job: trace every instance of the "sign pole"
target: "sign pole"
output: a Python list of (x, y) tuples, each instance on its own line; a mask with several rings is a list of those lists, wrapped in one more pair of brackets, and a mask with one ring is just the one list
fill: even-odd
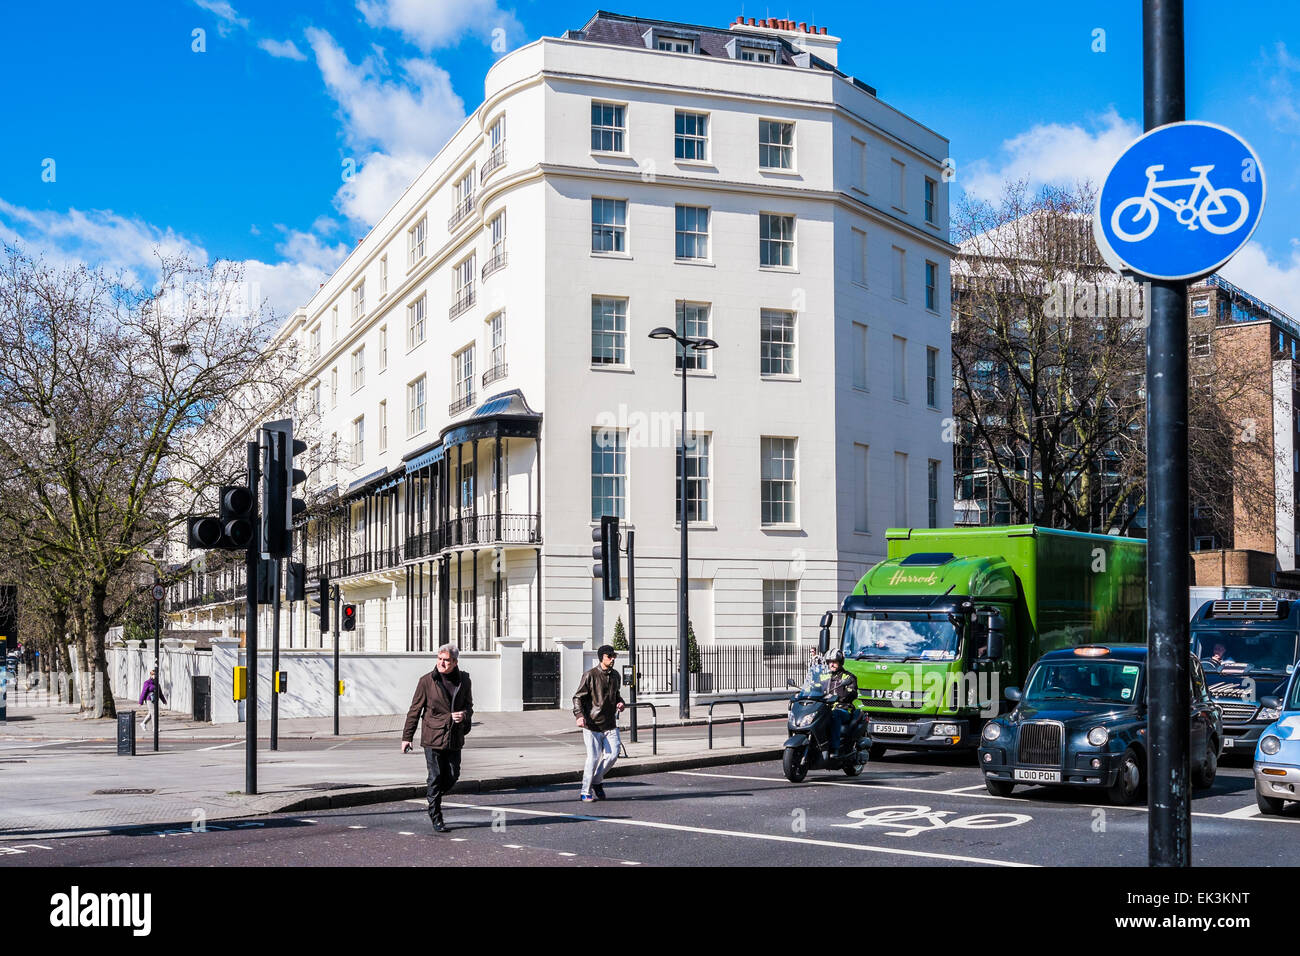
[(339, 736), (339, 716), (340, 706), (339, 683), (339, 636), (340, 588), (337, 584), (333, 586), (333, 663), (334, 695), (333, 732), (334, 736)]
[(159, 727), (160, 721), (159, 702), (162, 672), (160, 654), (161, 606), (164, 593), (155, 572), (155, 581), (152, 591), (154, 602), (154, 662), (157, 674), (152, 704), (153, 710), (153, 752), (159, 752)]
[[(259, 554), (255, 541), (247, 547), (245, 557), (246, 599), (245, 649), (247, 666), (246, 731), (246, 794), (257, 795), (257, 663), (258, 617), (257, 589)], [(255, 526), (257, 521), (259, 480), (259, 442), (250, 440), (246, 443), (248, 488), (253, 497), (253, 513)]]
[[(1186, 280), (1151, 281), (1146, 360), (1148, 470), (1147, 475), (1148, 542), (1148, 662), (1150, 758), (1148, 771), (1149, 865), (1156, 867), (1190, 867), (1189, 721), (1190, 707), (1189, 639), (1186, 606), (1189, 583), (1187, 297)], [(1144, 0), (1144, 129), (1185, 121), (1183, 0)]]

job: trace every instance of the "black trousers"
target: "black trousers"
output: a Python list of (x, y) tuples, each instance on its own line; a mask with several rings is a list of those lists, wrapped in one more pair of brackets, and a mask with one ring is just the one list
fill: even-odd
[(432, 748), (425, 748), (426, 762), (428, 770), (427, 785), (428, 812), (432, 818), (441, 819), (441, 799), (443, 794), (452, 790), (459, 778), (461, 753), (459, 749), (436, 750)]

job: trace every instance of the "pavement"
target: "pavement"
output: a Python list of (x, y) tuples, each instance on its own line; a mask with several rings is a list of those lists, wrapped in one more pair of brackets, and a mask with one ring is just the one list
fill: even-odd
[[(0, 841), (109, 832), (124, 826), (182, 826), (282, 812), (305, 812), (367, 805), (424, 797), (426, 770), (420, 747), (405, 755), (398, 751), (404, 715), (340, 718), (340, 736), (333, 736), (333, 718), (292, 718), (279, 721), (278, 750), (269, 750), (269, 720), (260, 720), (256, 794), (245, 794), (245, 725), (198, 723), (183, 715), (162, 711), (159, 752), (152, 751), (152, 732), (137, 722), (137, 753), (134, 757), (116, 755), (116, 722), (80, 716), (74, 706), (41, 704), (8, 707), (8, 721), (0, 726)], [(567, 709), (476, 714), (463, 754), (458, 795), (579, 782), (585, 753), (582, 736)], [(691, 721), (665, 716), (670, 707), (660, 707), (657, 754), (646, 712), (641, 712), (639, 741), (631, 742), (626, 712), (619, 723), (627, 753), (610, 772), (610, 778), (778, 758), (785, 740), (785, 700), (746, 703), (745, 746), (741, 747), (734, 705), (714, 719), (714, 748), (708, 747), (707, 705), (693, 704)], [(119, 712), (138, 709), (125, 699), (117, 704)]]

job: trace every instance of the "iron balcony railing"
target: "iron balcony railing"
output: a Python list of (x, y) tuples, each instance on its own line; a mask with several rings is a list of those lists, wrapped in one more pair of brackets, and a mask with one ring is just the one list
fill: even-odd
[(481, 169), (480, 176), (480, 183), (485, 182), (489, 175), (497, 169), (505, 164), (506, 158), (505, 143), (499, 143), (491, 152)]
[(475, 207), (475, 196), (471, 193), (457, 203), (448, 221), (448, 228), (450, 232), (471, 213)]
[(449, 319), (453, 319), (469, 309), (475, 304), (475, 291), (472, 283), (457, 291), (449, 308)]
[(483, 265), (481, 271), (481, 278), (485, 280), (488, 276), (502, 268), (507, 264), (507, 256), (504, 246), (500, 248), (494, 248), (492, 255)]
[(540, 519), (538, 514), (501, 514), (499, 532), (496, 513), (490, 511), (477, 515), (465, 515), (453, 518), (446, 524), (438, 528), (406, 537), (405, 554), (408, 559), (431, 556), (445, 550), (476, 546), (485, 546), (540, 543)]
[(451, 403), (449, 406), (449, 415), (453, 416), (472, 407), (475, 403), (476, 399), (475, 393), (469, 392)]
[(495, 365), (484, 372), (482, 376), (482, 383), (485, 388), (491, 384), (505, 377), (508, 373), (508, 365), (505, 362)]

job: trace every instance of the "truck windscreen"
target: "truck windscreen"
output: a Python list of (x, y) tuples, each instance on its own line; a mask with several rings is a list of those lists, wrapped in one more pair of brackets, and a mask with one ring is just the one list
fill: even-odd
[(946, 613), (913, 613), (889, 611), (854, 611), (846, 615), (843, 650), (846, 658), (861, 660), (930, 661), (951, 661), (957, 659), (959, 635)]
[(1203, 630), (1199, 628), (1194, 632), (1203, 666), (1210, 670), (1267, 671), (1285, 673), (1296, 660), (1296, 637), (1294, 633), (1274, 630)]

